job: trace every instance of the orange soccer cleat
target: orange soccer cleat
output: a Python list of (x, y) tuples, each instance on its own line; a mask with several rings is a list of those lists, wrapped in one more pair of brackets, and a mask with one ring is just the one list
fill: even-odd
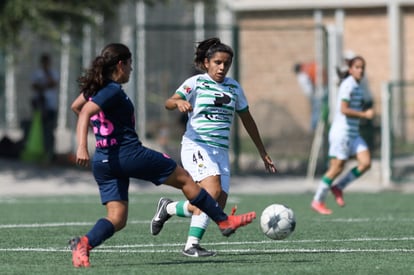
[(313, 201), (311, 204), (311, 208), (315, 211), (319, 213), (324, 215), (328, 215), (332, 214), (332, 210), (331, 210), (328, 208), (327, 208), (325, 203), (316, 201)]
[(85, 236), (81, 237), (76, 237), (70, 240), (69, 242), (70, 248), (72, 251), (72, 262), (74, 267), (89, 267), (90, 265), (89, 258), (89, 254), (90, 248), (88, 244), (88, 238)]
[(337, 204), (342, 207), (346, 205), (345, 204), (343, 197), (343, 191), (337, 187), (335, 186), (334, 185), (331, 189), (331, 191), (333, 194), (335, 198)]
[(234, 215), (235, 210), (232, 210), (232, 215), (229, 215), (227, 219), (219, 222), (217, 223), (222, 234), (227, 237), (234, 233), (236, 229), (242, 226), (244, 226), (252, 222), (256, 217), (256, 213), (254, 212), (250, 212), (240, 215)]

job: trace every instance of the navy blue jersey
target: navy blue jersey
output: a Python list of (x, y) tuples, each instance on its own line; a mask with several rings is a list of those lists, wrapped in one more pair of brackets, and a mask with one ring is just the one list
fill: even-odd
[(157, 185), (162, 184), (174, 171), (177, 165), (175, 161), (171, 159), (166, 155), (147, 148), (142, 145), (135, 130), (134, 105), (133, 104), (119, 83), (111, 82), (90, 99), (100, 107), (101, 112), (91, 117), (91, 121), (96, 139), (96, 148), (92, 165), (93, 174), (100, 188), (101, 201), (104, 204), (110, 201), (128, 201), (128, 190), (130, 178), (131, 177), (150, 181)]
[(134, 146), (141, 145), (135, 130), (134, 108), (133, 104), (126, 93), (123, 90), (121, 85), (112, 81), (94, 96), (90, 99), (100, 107), (102, 111), (90, 118), (93, 126), (93, 131), (96, 138), (96, 149), (94, 159), (97, 160), (107, 159), (112, 155), (127, 155)]

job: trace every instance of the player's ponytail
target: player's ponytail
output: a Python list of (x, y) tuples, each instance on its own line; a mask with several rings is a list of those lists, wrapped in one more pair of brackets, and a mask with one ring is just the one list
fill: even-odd
[(131, 53), (126, 45), (118, 43), (113, 43), (108, 45), (102, 50), (101, 54), (94, 59), (91, 66), (85, 70), (84, 74), (78, 78), (78, 81), (80, 89), (80, 93), (84, 94), (85, 98), (88, 98), (95, 95), (98, 91), (108, 84), (111, 79), (113, 73), (116, 69), (116, 65), (117, 65), (119, 61), (125, 62), (131, 58)]

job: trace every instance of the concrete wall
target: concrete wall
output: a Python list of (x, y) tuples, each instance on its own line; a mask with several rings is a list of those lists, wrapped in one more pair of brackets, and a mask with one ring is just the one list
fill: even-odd
[[(272, 124), (282, 125), (286, 124), (295, 129), (306, 131), (309, 107), (300, 89), (292, 72), (292, 65), (297, 61), (307, 61), (315, 58), (315, 33), (306, 28), (314, 27), (313, 9), (301, 10), (280, 10), (238, 11), (237, 20), (241, 27), (240, 61), (241, 80), (252, 106), (252, 110), (257, 113), (260, 122), (266, 114), (264, 107), (272, 102), (274, 110), (271, 118)], [(381, 109), (381, 84), (391, 80), (389, 22), (386, 7), (375, 7), (373, 8), (344, 8), (345, 15), (343, 25), (343, 50), (349, 49), (366, 58), (367, 66), (366, 72), (374, 99), (378, 123)], [(414, 67), (414, 29), (409, 27), (414, 24), (414, 7), (401, 7), (401, 27), (402, 45), (401, 49), (402, 61), (402, 79), (407, 80), (413, 79)], [(334, 9), (322, 9), (324, 26), (335, 23)], [(278, 127), (276, 130), (265, 126), (265, 130), (281, 131)], [(286, 114), (282, 119), (277, 114), (282, 112)], [(275, 28), (266, 32), (264, 28)], [(253, 31), (248, 31), (249, 28), (257, 28)]]

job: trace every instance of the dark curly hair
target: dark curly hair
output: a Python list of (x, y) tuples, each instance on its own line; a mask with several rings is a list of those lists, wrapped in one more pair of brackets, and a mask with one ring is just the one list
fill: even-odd
[(232, 60), (234, 55), (232, 48), (229, 46), (225, 44), (221, 43), (220, 39), (218, 38), (210, 38), (198, 43), (198, 47), (196, 49), (195, 53), (194, 64), (197, 70), (203, 71), (207, 71), (207, 70), (204, 65), (204, 61), (206, 57), (209, 61), (212, 58), (215, 53), (219, 52), (223, 52), (228, 53), (231, 57)]
[(95, 58), (92, 62), (91, 66), (85, 70), (84, 74), (78, 78), (78, 81), (80, 89), (80, 93), (84, 94), (85, 98), (88, 98), (94, 95), (101, 89), (108, 84), (111, 79), (112, 73), (114, 72), (119, 61), (126, 62), (132, 56), (130, 51), (128, 47), (123, 44), (117, 43), (112, 43), (104, 47), (100, 55)]
[[(351, 68), (354, 63), (358, 60), (362, 61), (364, 65), (364, 67), (366, 63), (364, 58), (363, 57), (358, 55), (353, 58), (349, 60), (348, 64), (348, 68), (350, 68)], [(349, 70), (349, 69), (340, 77), (340, 83), (350, 75)]]

